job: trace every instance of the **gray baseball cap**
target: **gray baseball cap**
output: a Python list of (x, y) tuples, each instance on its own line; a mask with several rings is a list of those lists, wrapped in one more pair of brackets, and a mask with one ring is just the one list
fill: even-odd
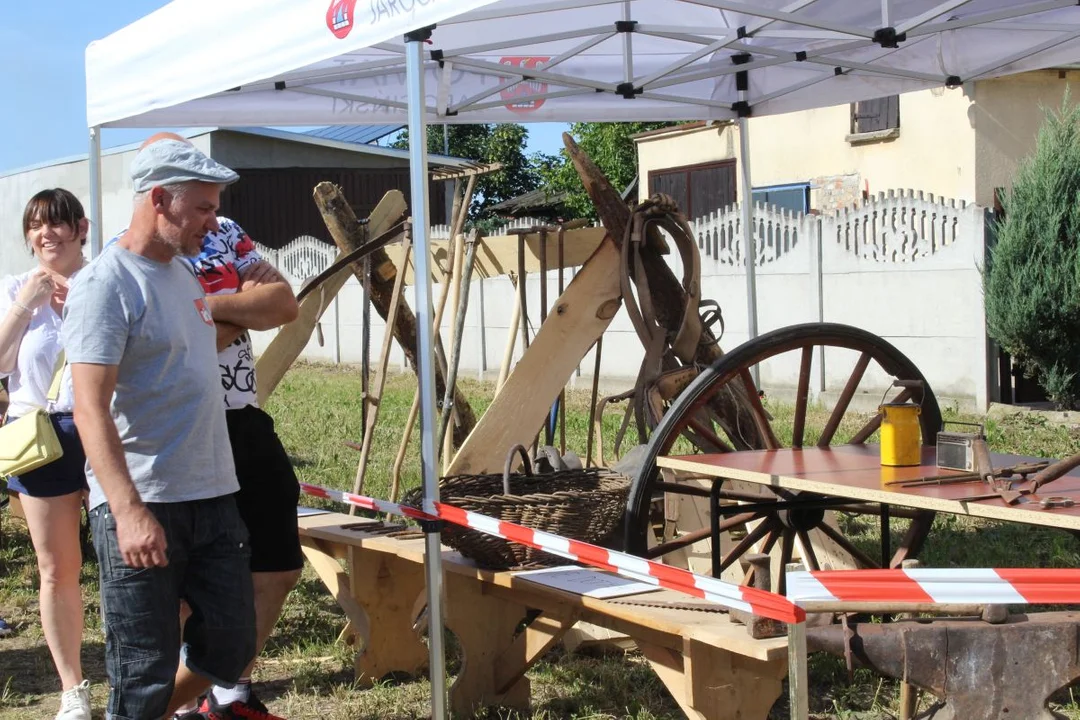
[(139, 151), (132, 163), (130, 172), (135, 192), (144, 192), (158, 186), (195, 181), (226, 185), (237, 181), (239, 177), (236, 172), (208, 157), (190, 143), (169, 139), (162, 139), (148, 145)]

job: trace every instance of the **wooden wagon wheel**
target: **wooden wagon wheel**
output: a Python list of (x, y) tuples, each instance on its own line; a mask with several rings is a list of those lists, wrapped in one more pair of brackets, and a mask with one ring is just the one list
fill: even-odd
[[(697, 452), (723, 452), (749, 445), (716, 413), (717, 400), (737, 386), (747, 389), (757, 436), (765, 440), (748, 443), (761, 449), (782, 448), (775, 426), (761, 402), (750, 371), (754, 365), (786, 355), (799, 367), (796, 401), (789, 434), (790, 447), (837, 445), (836, 435), (857, 392), (874, 393), (876, 402), (894, 380), (921, 381), (921, 387), (901, 389), (891, 402), (910, 401), (921, 404), (920, 422), (924, 444), (932, 444), (941, 425), (940, 408), (924, 377), (912, 362), (888, 342), (864, 330), (840, 324), (816, 323), (786, 327), (763, 335), (734, 349), (702, 372), (674, 399), (651, 435), (628, 500), (624, 529), (625, 547), (632, 553), (656, 559), (709, 537), (709, 528), (697, 528), (668, 540), (654, 536), (651, 514), (655, 500), (674, 495), (708, 495), (700, 487), (666, 481), (655, 463), (658, 457), (671, 454), (685, 455)], [(767, 553), (777, 542), (781, 543), (783, 563), (789, 561), (797, 538), (804, 549), (804, 561), (814, 570), (817, 563), (808, 532), (818, 529), (852, 556), (861, 567), (879, 565), (824, 521), (826, 511), (807, 497), (808, 508), (776, 510), (761, 507), (762, 501), (793, 500), (797, 494), (782, 490), (760, 497), (721, 490), (720, 497), (729, 501), (756, 502), (757, 510), (726, 517), (720, 525), (723, 531), (755, 525), (728, 553), (718, 559), (722, 571), (758, 545)], [(858, 353), (853, 369), (819, 437), (807, 438), (806, 422), (812, 368), (818, 347), (833, 355), (838, 348)], [(934, 513), (916, 512), (903, 546), (910, 554), (916, 553), (930, 528)], [(880, 426), (879, 414), (856, 431), (847, 444), (864, 444)], [(883, 512), (879, 509), (862, 506), (853, 511)]]

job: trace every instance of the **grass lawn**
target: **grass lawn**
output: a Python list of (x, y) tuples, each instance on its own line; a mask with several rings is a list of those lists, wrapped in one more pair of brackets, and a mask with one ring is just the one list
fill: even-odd
[[(335, 642), (344, 624), (344, 616), (311, 570), (306, 569), (256, 670), (257, 692), (275, 713), (290, 719), (419, 718), (431, 715), (427, 679), (361, 690), (353, 684), (351, 652)], [(302, 481), (342, 489), (351, 489), (359, 454), (343, 443), (361, 439), (360, 374), (354, 369), (300, 364), (285, 377), (268, 406)], [(533, 718), (679, 718), (681, 712), (646, 663), (637, 654), (571, 655), (555, 652), (532, 669)], [(4, 512), (0, 548), (0, 614), (17, 629), (15, 636), (0, 640), (0, 718), (52, 718), (57, 708), (58, 682), (41, 632), (36, 595), (38, 576), (25, 526)], [(1080, 567), (1080, 544), (1073, 537), (1056, 531), (940, 515), (920, 559), (930, 567)], [(816, 654), (811, 660), (812, 714), (819, 718), (885, 719), (895, 717), (897, 702), (896, 684), (859, 669), (850, 683), (841, 660)], [(392, 465), (416, 385), (412, 375), (390, 377), (385, 394), (365, 494), (386, 498)], [(1080, 443), (1080, 430), (1052, 425), (1038, 418), (1019, 416), (987, 425), (992, 450), (1053, 457), (1072, 455)], [(96, 564), (91, 556), (82, 565), (87, 627), (83, 649), (84, 670), (92, 683), (98, 718), (106, 700), (103, 635), (98, 617)], [(585, 390), (568, 394), (567, 444), (583, 455), (588, 396)], [(877, 525), (864, 519), (842, 517), (844, 533), (876, 554)], [(490, 402), (493, 386), (464, 381), (463, 386), (479, 418)], [(404, 488), (419, 484), (418, 443), (413, 442), (405, 465)], [(1080, 719), (1080, 708), (1065, 691), (1056, 710)], [(618, 420), (614, 411), (604, 420), (608, 456)], [(770, 717), (787, 719), (786, 700), (781, 698)], [(810, 418), (810, 427), (823, 425), (825, 415), (820, 410)], [(893, 520), (894, 543), (905, 529), (901, 521)], [(778, 418), (791, 413), (790, 407), (769, 406)], [(491, 709), (491, 718), (516, 715), (506, 710)], [(953, 410), (946, 409), (947, 419), (966, 419)], [(847, 433), (863, 424), (853, 417)], [(451, 657), (449, 665), (453, 673), (460, 659)], [(317, 505), (319, 500), (304, 497), (304, 504)]]

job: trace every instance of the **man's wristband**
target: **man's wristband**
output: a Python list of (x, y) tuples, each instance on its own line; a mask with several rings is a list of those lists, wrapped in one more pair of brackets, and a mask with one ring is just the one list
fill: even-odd
[(18, 301), (12, 301), (12, 309), (19, 309), (23, 311), (27, 316), (32, 316), (33, 312), (29, 307), (22, 303)]

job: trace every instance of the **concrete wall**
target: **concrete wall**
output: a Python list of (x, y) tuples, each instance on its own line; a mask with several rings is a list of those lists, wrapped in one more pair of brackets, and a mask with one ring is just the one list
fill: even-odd
[[(983, 318), (979, 266), (983, 263), (985, 242), (982, 208), (907, 194), (876, 197), (857, 210), (821, 217), (775, 213), (759, 206), (756, 211), (758, 317), (760, 333), (796, 324), (823, 321), (850, 324), (886, 338), (924, 373), (939, 398), (982, 409), (987, 405), (987, 344)], [(700, 248), (702, 297), (718, 301), (726, 321), (721, 346), (731, 350), (748, 339), (745, 254), (736, 208), (694, 222)], [(496, 376), (502, 359), (515, 301), (515, 290), (506, 276), (472, 282), (464, 332), (461, 376)], [(308, 359), (360, 363), (362, 295), (351, 279), (323, 319), (323, 347), (313, 339), (302, 356)], [(606, 388), (629, 389), (643, 358), (642, 346), (624, 310), (616, 315), (604, 336), (601, 376)], [(813, 392), (827, 401), (835, 397), (849, 378), (857, 355), (838, 349), (815, 359)], [(798, 381), (798, 351), (761, 364), (762, 387), (780, 396), (792, 393)], [(857, 400), (864, 408), (878, 402), (890, 379), (877, 365), (871, 365)], [(540, 280), (537, 273), (529, 273), (527, 283), (531, 336), (540, 325)], [(383, 331), (381, 320), (373, 312), (371, 358), (376, 363)], [(584, 358), (574, 379), (591, 377), (595, 359), (591, 353)], [(558, 296), (556, 272), (548, 277), (548, 303), (553, 306)], [(256, 352), (261, 352), (273, 336), (267, 332), (256, 339)], [(683, 272), (675, 252), (667, 258), (678, 278)], [(391, 361), (397, 367), (403, 363), (403, 353), (395, 347)], [(276, 262), (287, 274), (290, 261), (281, 257)], [(449, 342), (449, 319), (443, 327), (444, 342)], [(411, 288), (406, 296), (411, 307), (414, 295)], [(521, 358), (520, 341), (513, 355)]]

